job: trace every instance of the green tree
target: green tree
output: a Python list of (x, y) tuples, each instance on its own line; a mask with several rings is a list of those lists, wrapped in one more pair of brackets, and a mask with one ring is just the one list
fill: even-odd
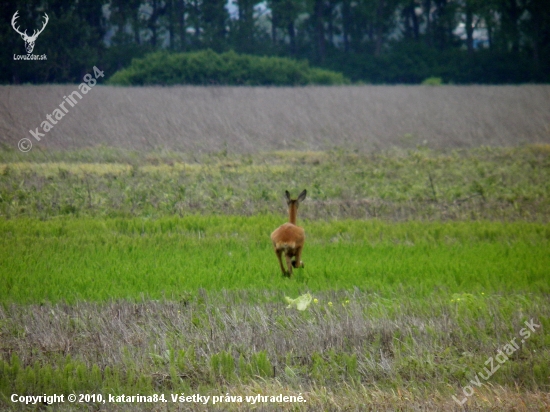
[[(9, 24), (14, 13), (18, 9), (20, 26), (32, 31), (43, 24), (43, 12), (49, 15), (49, 24), (36, 43), (35, 54), (47, 54), (48, 60), (29, 63), (11, 59), (0, 59), (0, 81), (5, 83), (32, 82), (60, 82), (77, 81), (95, 65), (104, 69), (109, 74), (129, 65), (132, 59), (156, 50), (189, 51), (208, 48), (220, 52), (232, 49), (239, 53), (287, 56), (310, 61), (324, 67), (343, 72), (356, 80), (379, 82), (419, 82), (430, 76), (442, 77), (445, 81), (464, 82), (507, 82), (550, 81), (550, 8), (547, 0), (269, 0), (265, 3), (255, 0), (234, 0), (235, 16), (229, 16), (227, 0), (38, 0), (22, 1), (1, 2), (0, 14), (6, 24), (0, 25), (0, 45), (7, 56), (24, 53), (22, 41)], [(480, 47), (475, 41), (476, 29), (485, 29), (488, 47)], [(464, 34), (456, 35), (458, 25), (464, 25)]]
[(203, 47), (210, 48), (218, 52), (224, 51), (227, 46), (227, 32), (226, 28), (228, 23), (229, 17), (226, 5), (225, 0), (203, 0), (202, 5), (202, 43)]
[(531, 53), (537, 77), (543, 78), (544, 74), (544, 66), (548, 71), (550, 60), (550, 8), (545, 0), (530, 0), (526, 2), (527, 18), (521, 22), (520, 27), (521, 31), (526, 35), (526, 42), (525, 47)]
[(301, 0), (269, 0), (268, 5), (271, 11), (271, 24), (272, 22), (271, 36), (273, 45), (277, 47), (285, 43), (283, 39), (288, 38), (288, 47), (287, 51), (288, 55), (293, 56), (297, 55), (297, 44), (296, 23), (300, 14), (304, 12), (306, 8), (305, 3)]

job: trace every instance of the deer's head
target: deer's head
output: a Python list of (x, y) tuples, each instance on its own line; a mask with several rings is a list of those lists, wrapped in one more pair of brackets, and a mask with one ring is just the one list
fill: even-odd
[(18, 10), (13, 16), (11, 23), (13, 28), (17, 33), (21, 35), (22, 38), (25, 42), (25, 47), (28, 54), (31, 54), (34, 48), (35, 42), (39, 34), (43, 31), (47, 24), (49, 20), (48, 14), (44, 13), (44, 20), (42, 28), (39, 30), (34, 30), (32, 35), (30, 36), (26, 34), (26, 29), (24, 32), (20, 32), (19, 27), (16, 27), (16, 21), (18, 17)]

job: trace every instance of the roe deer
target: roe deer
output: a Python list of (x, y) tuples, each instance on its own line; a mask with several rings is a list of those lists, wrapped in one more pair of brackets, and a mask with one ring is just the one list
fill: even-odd
[[(306, 197), (307, 191), (304, 189), (300, 194), (297, 199), (291, 199), (289, 191), (285, 191), (285, 195), (287, 200), (289, 216), (289, 222), (282, 225), (272, 232), (271, 239), (284, 276), (292, 277), (292, 268), (305, 267), (300, 257), (305, 240), (305, 232), (303, 228), (296, 225), (297, 210), (299, 205)], [(287, 267), (288, 270), (285, 270), (282, 259), (283, 252), (285, 254)]]

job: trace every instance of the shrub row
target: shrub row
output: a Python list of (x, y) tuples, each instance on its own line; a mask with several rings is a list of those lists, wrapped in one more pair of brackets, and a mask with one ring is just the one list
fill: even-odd
[(203, 85), (272, 85), (277, 86), (319, 84), (323, 85), (342, 84), (349, 82), (342, 74), (322, 69), (310, 67), (307, 61), (298, 61), (286, 58), (272, 57), (263, 57), (238, 54), (232, 51), (220, 54), (216, 53), (210, 50), (188, 53), (178, 53), (156, 52), (139, 59), (134, 59), (130, 66), (115, 73), (109, 80), (109, 84), (120, 85), (175, 85), (180, 84)]

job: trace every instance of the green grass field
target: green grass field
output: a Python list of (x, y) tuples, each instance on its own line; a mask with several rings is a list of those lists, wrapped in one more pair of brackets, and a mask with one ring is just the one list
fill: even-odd
[(270, 232), (284, 220), (273, 216), (238, 217), (234, 216), (193, 216), (184, 218), (140, 219), (103, 219), (63, 217), (48, 221), (21, 219), (0, 222), (2, 266), (0, 301), (7, 303), (26, 303), (100, 301), (119, 299), (162, 298), (173, 299), (202, 289), (210, 291), (233, 290), (277, 290), (290, 294), (359, 288), (393, 299), (401, 292), (412, 298), (426, 298), (435, 293), (550, 293), (549, 273), (550, 261), (550, 229), (547, 225), (531, 223), (470, 222), (392, 223), (346, 220), (334, 222), (304, 221), (308, 237), (304, 259), (306, 267), (289, 280), (282, 277), (269, 239)]
[[(91, 400), (80, 405), (56, 405), (56, 410), (238, 410), (257, 407), (272, 410), (463, 410), (452, 397), (465, 398), (463, 388), (473, 385), (474, 395), (466, 397), (465, 407), (475, 410), (534, 410), (550, 409), (550, 240), (549, 213), (550, 151), (544, 146), (505, 149), (485, 148), (462, 152), (398, 151), (367, 155), (340, 152), (239, 155), (220, 153), (193, 160), (176, 153), (145, 154), (107, 150), (37, 154), (24, 163), (14, 153), (2, 153), (0, 172), (0, 403), (3, 410), (28, 410), (10, 400), (11, 394), (166, 394), (167, 404), (105, 404)], [(309, 193), (298, 213), (298, 223), (306, 229), (305, 266), (290, 279), (282, 276), (268, 235), (286, 219), (282, 193), (286, 188), (296, 193), (305, 187)], [(171, 394), (187, 394), (243, 396), (242, 403), (172, 404)], [(522, 337), (524, 341), (490, 378), (471, 384), (503, 346)], [(267, 403), (252, 405), (245, 396), (302, 395), (306, 403)], [(294, 298), (307, 292), (315, 299), (304, 312), (286, 306), (285, 296)], [(520, 332), (531, 318), (538, 326), (527, 338)]]

